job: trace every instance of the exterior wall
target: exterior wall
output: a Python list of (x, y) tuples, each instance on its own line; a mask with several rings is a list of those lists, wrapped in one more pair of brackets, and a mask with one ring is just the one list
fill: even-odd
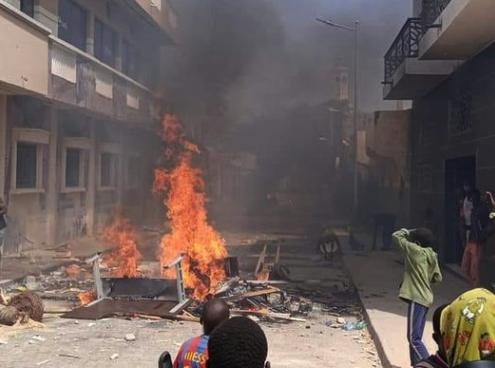
[(42, 95), (47, 95), (48, 91), (48, 37), (49, 31), (40, 25), (35, 23), (27, 16), (13, 10), (13, 8), (4, 4), (0, 4), (0, 34), (9, 36), (0, 37), (0, 48), (1, 52), (0, 65), (0, 90), (5, 83), (5, 88), (17, 90), (21, 89), (27, 92)]
[[(413, 111), (412, 191), (412, 215), (416, 222), (420, 224), (425, 207), (433, 208), (438, 224), (438, 234), (440, 238), (440, 250), (442, 258), (449, 262), (458, 262), (461, 250), (455, 237), (459, 220), (457, 214), (457, 202), (461, 196), (462, 180), (467, 179), (473, 181), (481, 192), (495, 189), (495, 166), (493, 162), (495, 151), (495, 126), (492, 121), (495, 111), (495, 67), (492, 62), (495, 57), (495, 46), (490, 46), (482, 54), (467, 62), (445, 82), (422, 99), (414, 102)], [(470, 166), (463, 163), (470, 156), (475, 163), (471, 173)], [(453, 248), (457, 249), (456, 257), (453, 257)]]
[[(158, 138), (154, 134), (131, 128), (119, 128), (121, 133), (114, 137), (109, 135), (115, 132), (115, 126), (110, 123), (92, 118), (75, 111), (68, 113), (55, 107), (43, 105), (33, 98), (25, 97), (1, 97), (0, 102), (0, 138), (6, 137), (5, 153), (0, 152), (0, 158), (4, 156), (1, 175), (2, 196), (6, 200), (9, 210), (9, 223), (5, 244), (7, 252), (17, 252), (23, 250), (40, 248), (98, 234), (106, 225), (109, 218), (118, 207), (122, 207), (137, 224), (141, 224), (153, 215), (153, 200), (151, 191), (154, 159), (158, 150)], [(20, 139), (18, 130), (29, 131), (35, 129), (46, 134), (47, 141), (43, 143), (41, 166), (38, 174), (42, 176), (40, 188), (26, 189), (16, 188), (14, 177), (17, 157), (15, 149), (17, 139), (23, 142), (22, 134)], [(81, 148), (85, 153), (81, 163), (84, 172), (81, 186), (76, 188), (65, 188), (66, 163), (64, 151), (72, 147)], [(101, 163), (99, 159), (102, 152), (108, 152), (111, 146), (118, 160), (115, 186), (106, 189), (100, 185), (100, 177)], [(130, 157), (139, 157), (141, 164), (135, 165), (135, 173), (126, 168)], [(93, 126), (99, 127), (93, 139)]]
[[(96, 0), (74, 0), (88, 11), (87, 53), (58, 39), (58, 0), (35, 0), (34, 19), (20, 12), (20, 2), (9, 0), (10, 6), (0, 2), (0, 33), (12, 36), (0, 38), (0, 48), (3, 52), (0, 61), (0, 194), (7, 203), (9, 211), (5, 245), (7, 253), (41, 248), (96, 235), (105, 227), (110, 216), (117, 207), (121, 207), (137, 225), (142, 224), (156, 214), (151, 190), (153, 182), (154, 163), (158, 153), (159, 141), (153, 129), (157, 120), (154, 111), (154, 92), (122, 73), (122, 43), (124, 38), (142, 49), (143, 62), (139, 74), (149, 73), (154, 84), (159, 80), (157, 72), (159, 49), (168, 40), (140, 15), (126, 5), (133, 1), (111, 2)], [(94, 22), (96, 16), (119, 34), (115, 68), (105, 65), (94, 57)], [(35, 183), (25, 187), (19, 184), (17, 177), (24, 166), (17, 166), (17, 158), (24, 159), (26, 144), (35, 149)], [(67, 152), (70, 148), (79, 150), (79, 185), (66, 186)], [(116, 181), (104, 188), (101, 181), (102, 156), (104, 152), (111, 153)]]
[(410, 166), (409, 161), (411, 111), (406, 110), (402, 111), (376, 111), (371, 122), (367, 122), (361, 132), (366, 133), (365, 148), (367, 159), (360, 162), (363, 166), (361, 170), (362, 184), (361, 193), (361, 206), (367, 217), (377, 213), (391, 213), (396, 215), (398, 224), (407, 225), (409, 221)]

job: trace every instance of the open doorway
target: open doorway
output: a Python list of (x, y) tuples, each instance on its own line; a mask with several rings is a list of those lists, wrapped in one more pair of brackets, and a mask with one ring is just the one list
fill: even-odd
[(463, 183), (466, 180), (476, 188), (476, 156), (467, 156), (451, 159), (445, 161), (445, 247), (444, 253), (446, 263), (455, 264), (460, 264), (462, 260), (464, 246), (461, 237), (462, 222), (460, 215), (461, 203), (463, 195), (462, 191)]

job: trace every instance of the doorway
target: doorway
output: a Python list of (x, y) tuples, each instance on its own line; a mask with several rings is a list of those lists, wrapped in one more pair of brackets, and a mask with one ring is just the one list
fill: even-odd
[(462, 188), (464, 181), (468, 181), (475, 189), (476, 185), (476, 156), (467, 156), (451, 159), (445, 161), (445, 244), (444, 253), (446, 263), (455, 264), (460, 264), (462, 260), (464, 246), (461, 237), (462, 222), (460, 217), (461, 203), (463, 196)]

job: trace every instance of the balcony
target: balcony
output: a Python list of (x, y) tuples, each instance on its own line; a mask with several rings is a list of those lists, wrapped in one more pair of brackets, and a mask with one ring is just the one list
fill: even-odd
[(495, 5), (493, 0), (424, 0), (423, 14), (427, 31), (420, 42), (419, 58), (423, 60), (468, 60), (482, 51), (494, 41), (495, 35)]
[(50, 31), (45, 27), (19, 11), (5, 2), (0, 2), (0, 53), (0, 92), (40, 95), (45, 96), (48, 90), (48, 66), (46, 60), (48, 60), (48, 38)]
[(170, 42), (177, 43), (178, 17), (176, 12), (169, 0), (125, 0), (129, 6), (130, 6), (136, 11), (155, 23), (166, 35)]
[(419, 53), (419, 44), (424, 34), (423, 29), (423, 21), (419, 18), (409, 18), (404, 25), (385, 56), (385, 76), (383, 94), (385, 100), (411, 100), (421, 96), (436, 86), (450, 74), (453, 70), (454, 66), (454, 62), (438, 61), (421, 61), (418, 59)]
[(142, 85), (118, 71), (108, 66), (92, 56), (55, 37), (50, 37), (50, 75), (51, 79), (49, 97), (62, 103), (86, 109), (94, 113), (98, 113), (113, 119), (134, 123), (150, 124), (153, 119), (153, 93)]

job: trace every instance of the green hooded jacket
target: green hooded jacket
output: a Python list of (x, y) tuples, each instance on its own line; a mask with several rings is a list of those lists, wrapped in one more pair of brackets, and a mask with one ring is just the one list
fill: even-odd
[(405, 268), (403, 281), (400, 288), (399, 297), (404, 300), (415, 302), (429, 308), (433, 303), (433, 297), (432, 284), (438, 283), (442, 281), (442, 276), (438, 262), (438, 257), (432, 248), (423, 248), (409, 240), (409, 230), (403, 229), (396, 232), (392, 235), (395, 243), (399, 246), (404, 256)]

